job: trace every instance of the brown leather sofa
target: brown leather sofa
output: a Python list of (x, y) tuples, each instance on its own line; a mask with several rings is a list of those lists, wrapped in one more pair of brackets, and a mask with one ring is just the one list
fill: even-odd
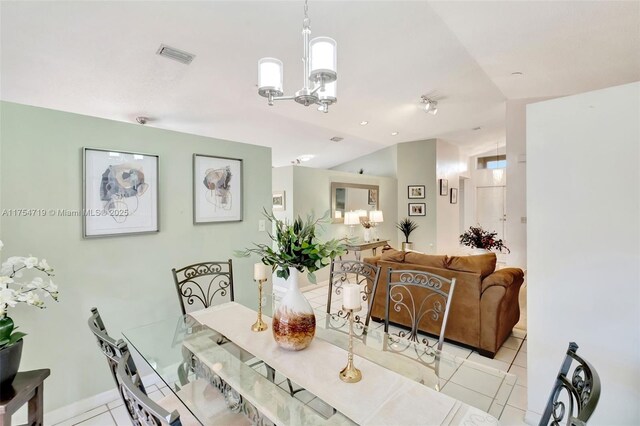
[[(510, 334), (520, 315), (518, 296), (524, 278), (523, 271), (517, 268), (507, 268), (495, 270), (497, 256), (493, 253), (471, 256), (426, 255), (414, 252), (404, 252), (391, 249), (376, 257), (363, 259), (367, 263), (381, 266), (380, 278), (372, 308), (372, 318), (377, 321), (384, 321), (388, 268), (430, 272), (448, 279), (457, 278), (451, 304), (445, 335), (446, 340), (457, 342), (475, 348), (481, 354), (492, 358)], [(397, 312), (391, 310), (389, 322), (410, 327), (410, 320), (407, 311)], [(419, 325), (419, 329), (424, 332), (438, 335), (441, 326), (433, 322), (425, 321)], [(414, 297), (419, 298), (423, 289), (413, 288)]]

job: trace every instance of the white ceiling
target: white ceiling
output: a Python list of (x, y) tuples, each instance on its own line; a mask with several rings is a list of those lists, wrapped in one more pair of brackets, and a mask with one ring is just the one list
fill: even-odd
[[(273, 147), (273, 166), (285, 165), (303, 153), (317, 155), (307, 166), (329, 167), (398, 142), (438, 137), (454, 142), (469, 151), (504, 138), (505, 99), (559, 96), (640, 80), (640, 2), (529, 2), (311, 1), (309, 7), (313, 36), (328, 35), (338, 40), (338, 102), (327, 115), (288, 101), (269, 107), (256, 90), (256, 62), (262, 56), (278, 57), (285, 63), (285, 91), (289, 94), (301, 88), (301, 38), (302, 2), (247, 1), (173, 2), (1, 2), (1, 99), (133, 123), (139, 114), (153, 118), (150, 126)], [(189, 67), (154, 54), (161, 42), (197, 55)], [(419, 95), (434, 91), (442, 98), (436, 117), (419, 110)], [(346, 138), (340, 144), (328, 141), (332, 135)], [(519, 78), (511, 75), (515, 70), (525, 73)]]

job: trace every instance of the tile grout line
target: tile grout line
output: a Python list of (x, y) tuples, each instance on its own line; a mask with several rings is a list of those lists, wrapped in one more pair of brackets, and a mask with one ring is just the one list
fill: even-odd
[(108, 411), (113, 421), (114, 425), (116, 425), (117, 426), (118, 424), (112, 412), (111, 413), (111, 409), (108, 409)]

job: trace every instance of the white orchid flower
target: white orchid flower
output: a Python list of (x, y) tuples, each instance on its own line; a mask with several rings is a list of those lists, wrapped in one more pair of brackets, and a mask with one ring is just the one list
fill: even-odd
[(47, 262), (46, 259), (41, 259), (38, 265), (39, 268), (46, 272), (52, 272), (53, 270)]
[(15, 307), (18, 301), (18, 296), (15, 290), (7, 288), (3, 289), (0, 289), (0, 306), (8, 305), (10, 307)]
[(14, 281), (12, 278), (6, 275), (2, 275), (1, 277), (0, 275), (0, 286), (2, 286), (6, 288), (8, 285), (9, 284), (13, 283)]
[[(5, 317), (8, 313), (8, 308), (13, 308), (19, 303), (23, 303), (40, 308), (44, 308), (45, 304), (43, 298), (51, 296), (54, 300), (58, 301), (58, 288), (49, 277), (53, 276), (53, 269), (45, 259), (40, 259), (30, 255), (27, 257), (13, 256), (8, 258), (0, 267), (0, 318)], [(28, 274), (34, 275), (39, 274), (42, 272), (46, 273), (45, 277), (32, 277)], [(29, 277), (22, 282), (15, 282), (24, 275)], [(3, 246), (2, 241), (0, 241), (0, 250)]]
[(26, 288), (31, 289), (40, 289), (44, 287), (45, 287), (45, 285), (43, 279), (40, 277), (35, 277), (30, 283), (26, 285)]
[(32, 306), (40, 307), (44, 307), (44, 302), (40, 298), (38, 294), (38, 293), (31, 291), (32, 292), (23, 293), (25, 294), (21, 295), (22, 301)]
[(30, 256), (24, 259), (24, 264), (28, 270), (38, 265), (38, 260), (36, 257)]
[(14, 270), (19, 268), (20, 266), (24, 264), (24, 257), (12, 256), (7, 259), (2, 265), (0, 269), (0, 274), (5, 275), (9, 275), (13, 274)]

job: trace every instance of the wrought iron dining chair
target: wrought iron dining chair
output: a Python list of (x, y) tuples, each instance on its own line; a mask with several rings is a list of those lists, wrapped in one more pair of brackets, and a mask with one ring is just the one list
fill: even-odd
[[(591, 364), (576, 354), (578, 346), (575, 342), (571, 342), (568, 347), (564, 361), (558, 374), (539, 426), (553, 425), (558, 426), (566, 421), (566, 425), (575, 426), (585, 425), (593, 413), (598, 403), (601, 391), (601, 384), (598, 374)], [(571, 365), (574, 360), (578, 362), (570, 375)]]
[(116, 377), (119, 382), (119, 390), (122, 396), (128, 414), (133, 424), (137, 426), (157, 426), (161, 425), (176, 426), (182, 425), (178, 411), (176, 410), (169, 412), (149, 398), (141, 389), (142, 382), (137, 372), (130, 369), (130, 365), (134, 365), (131, 357), (128, 352), (124, 352), (117, 365), (116, 373)]
[(328, 316), (336, 316), (340, 318), (348, 319), (349, 314), (344, 312), (341, 307), (336, 312), (332, 312), (331, 306), (333, 294), (340, 295), (344, 284), (348, 283), (355, 284), (361, 287), (361, 297), (362, 301), (367, 303), (367, 310), (364, 322), (358, 314), (354, 315), (354, 322), (368, 327), (370, 321), (371, 313), (371, 309), (378, 285), (380, 274), (380, 266), (376, 266), (363, 262), (355, 260), (348, 260), (342, 261), (332, 260), (330, 267), (328, 296), (326, 310)]
[[(215, 261), (198, 263), (186, 266), (179, 269), (173, 268), (172, 272), (183, 315), (187, 315), (186, 304), (194, 307), (190, 311), (204, 309), (214, 305), (214, 299), (226, 299), (231, 302), (234, 300), (233, 266), (231, 258), (226, 261)], [(184, 387), (189, 381), (188, 377), (193, 371), (193, 364), (187, 361), (178, 367), (178, 374), (180, 385)], [(227, 338), (223, 336), (216, 343), (229, 345), (234, 347), (239, 359), (243, 361), (251, 360), (253, 356), (233, 343)], [(273, 381), (275, 376), (275, 370), (265, 364), (267, 369), (267, 378)]]
[[(118, 370), (119, 366), (124, 365), (129, 376), (138, 378), (133, 382), (137, 388), (139, 393), (146, 396), (147, 392), (143, 383), (139, 378), (138, 371), (135, 363), (129, 352), (128, 347), (125, 341), (121, 339), (115, 340), (108, 334), (99, 312), (97, 308), (92, 308), (90, 317), (88, 323), (90, 329), (96, 337), (98, 345), (106, 358), (115, 383), (123, 402), (127, 403), (127, 397), (122, 386), (122, 375), (118, 374)], [(182, 409), (182, 404), (177, 397), (171, 394), (157, 401), (156, 405), (171, 409)], [(185, 411), (182, 421), (183, 426), (201, 425), (190, 413)], [(202, 388), (208, 385), (196, 380), (192, 385), (191, 391), (197, 387)], [(134, 425), (156, 425), (151, 419), (147, 419), (147, 422), (139, 421)], [(181, 423), (167, 423), (172, 425)], [(221, 394), (219, 398), (224, 398)]]
[[(94, 306), (91, 310), (91, 315), (88, 321), (88, 326), (96, 338), (99, 347), (106, 359), (117, 388), (120, 389), (120, 384), (116, 374), (116, 370), (121, 359), (128, 351), (126, 343), (121, 339), (116, 340), (110, 337), (105, 327), (99, 312)], [(128, 358), (128, 368), (133, 374), (137, 374), (137, 369), (132, 359)], [(141, 392), (146, 393), (143, 383), (141, 381), (139, 384)]]
[[(385, 320), (384, 329), (385, 333), (389, 333), (390, 316), (392, 308), (395, 313), (400, 313), (406, 310), (409, 316), (411, 325), (408, 332), (403, 330), (398, 332), (397, 336), (413, 342), (419, 342), (432, 349), (442, 350), (450, 306), (456, 282), (455, 278), (448, 279), (429, 272), (413, 270), (394, 270), (389, 267), (387, 279), (387, 295), (385, 305)], [(426, 336), (421, 339), (418, 335), (419, 327), (427, 320), (433, 321), (436, 325), (440, 324), (440, 329), (437, 341), (430, 343)], [(412, 289), (421, 289), (416, 292)], [(416, 300), (418, 294), (420, 299)]]
[(179, 269), (173, 268), (172, 271), (179, 298), (181, 309), (183, 314), (187, 313), (185, 303), (190, 306), (194, 305), (194, 310), (207, 308), (213, 305), (216, 298), (225, 298), (228, 296), (228, 301), (234, 301), (232, 259), (226, 261), (216, 261), (199, 263), (186, 266)]

